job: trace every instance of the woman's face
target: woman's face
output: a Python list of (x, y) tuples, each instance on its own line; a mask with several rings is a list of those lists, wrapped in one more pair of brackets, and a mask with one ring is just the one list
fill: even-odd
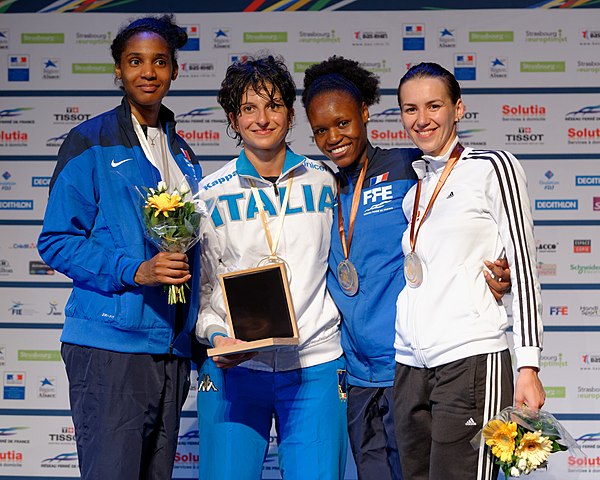
[[(271, 99), (265, 91), (257, 93), (249, 87), (242, 97), (239, 115), (229, 114), (229, 118), (232, 126), (241, 136), (245, 150), (252, 152), (258, 156), (263, 157), (265, 152), (271, 152), (275, 155), (286, 148), (285, 139), (291, 124), (293, 116), (293, 110), (289, 110), (285, 105), (279, 92), (275, 91)], [(270, 84), (265, 87), (270, 88)]]
[(178, 70), (174, 62), (167, 44), (163, 37), (153, 32), (140, 32), (128, 40), (122, 53), (120, 61), (116, 66), (116, 77), (121, 80), (123, 88), (131, 106), (133, 112), (141, 123), (145, 123), (143, 120), (145, 112), (152, 111), (156, 112), (160, 106), (163, 99), (168, 93), (171, 83), (177, 76)]
[(322, 92), (312, 99), (307, 108), (307, 114), (316, 144), (323, 154), (341, 168), (349, 167), (356, 162), (362, 163), (366, 158), (366, 149), (368, 141), (366, 124), (369, 116), (368, 108), (364, 103), (358, 106), (356, 100), (348, 93), (343, 91)]
[(416, 146), (426, 154), (434, 156), (438, 156), (446, 153), (453, 141), (457, 133), (457, 123), (462, 117), (464, 113), (464, 107), (460, 98), (455, 105), (449, 95), (448, 88), (442, 79), (430, 77), (410, 79), (403, 84), (399, 93), (399, 100), (401, 111), (401, 119), (407, 132)]

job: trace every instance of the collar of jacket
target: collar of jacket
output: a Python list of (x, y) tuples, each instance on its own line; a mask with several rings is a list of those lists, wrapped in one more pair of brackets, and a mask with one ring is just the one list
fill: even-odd
[[(245, 150), (242, 149), (236, 163), (236, 169), (239, 176), (244, 177), (249, 177), (260, 181), (264, 181), (263, 177), (259, 174), (254, 166), (245, 154)], [(284, 177), (288, 173), (304, 163), (305, 157), (294, 153), (291, 149), (286, 148), (286, 152), (283, 169), (280, 178)]]
[[(356, 162), (351, 165), (347, 167), (338, 169), (341, 174), (341, 186), (343, 187), (347, 186), (351, 179), (353, 184), (355, 184), (360, 174), (362, 168), (362, 164)], [(369, 161), (365, 179), (369, 178), (369, 172), (372, 168), (373, 164), (373, 160), (375, 156), (380, 149), (378, 147), (374, 147), (370, 142), (367, 142), (366, 153), (367, 151), (367, 157)]]
[[(140, 144), (134, 129), (131, 117), (131, 107), (125, 95), (122, 99), (120, 108), (118, 108), (117, 115), (119, 121), (119, 125), (124, 129), (127, 136), (130, 140), (131, 145), (140, 145)], [(175, 138), (175, 118), (173, 112), (163, 105), (161, 105), (159, 112), (159, 120), (162, 125), (166, 126), (166, 129), (169, 133), (168, 138), (173, 139)]]

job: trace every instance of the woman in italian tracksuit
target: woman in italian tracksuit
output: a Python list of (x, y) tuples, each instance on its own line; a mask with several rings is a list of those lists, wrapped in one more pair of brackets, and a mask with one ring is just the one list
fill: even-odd
[(407, 272), (407, 285), (398, 296), (396, 327), (395, 415), (397, 438), (404, 476), (412, 480), (496, 478), (498, 471), (487, 447), (474, 451), (469, 442), (488, 420), (513, 401), (512, 369), (506, 331), (509, 327), (505, 310), (488, 291), (480, 263), (480, 258), (497, 258), (505, 253), (510, 267), (513, 293), (514, 353), (518, 375), (513, 403), (537, 409), (544, 404), (545, 394), (538, 375), (542, 336), (540, 285), (537, 276), (533, 224), (524, 171), (517, 159), (506, 151), (464, 149), (457, 138), (456, 125), (464, 113), (459, 84), (452, 74), (437, 64), (425, 63), (412, 67), (400, 81), (398, 96), (403, 124), (413, 141), (425, 154), (413, 164), (421, 186), (410, 189), (402, 206), (411, 223), (401, 240), (408, 264), (409, 255), (414, 256)]
[[(184, 30), (173, 23), (171, 16), (139, 18), (119, 31), (112, 44), (117, 79), (121, 82), (125, 96), (120, 106), (91, 119), (72, 129), (60, 149), (38, 247), (44, 262), (73, 279), (73, 290), (66, 307), (61, 349), (69, 380), (69, 393), (77, 443), (78, 460), (82, 479), (108, 478), (122, 480), (149, 478), (171, 478), (177, 443), (181, 408), (188, 392), (192, 338), (199, 304), (199, 253), (196, 247), (187, 253), (160, 253), (145, 237), (141, 211), (144, 204), (135, 187), (155, 187), (159, 181), (171, 179), (177, 187), (186, 175), (193, 184), (201, 179), (201, 169), (190, 148), (175, 132), (173, 113), (161, 104), (177, 74), (176, 49), (184, 45), (187, 38)], [(168, 305), (164, 285), (181, 284), (187, 281), (191, 286), (184, 308)]]
[(286, 263), (292, 301), (298, 325), (299, 344), (258, 353), (212, 357), (199, 370), (198, 408), (200, 439), (200, 479), (261, 479), (264, 460), (272, 467), (272, 458), (266, 458), (273, 417), (276, 425), (280, 469), (284, 479), (336, 480), (344, 477), (347, 439), (345, 393), (345, 369), (340, 345), (339, 313), (326, 288), (327, 259), (336, 189), (333, 173), (322, 163), (296, 154), (286, 147), (285, 138), (292, 122), (295, 85), (283, 61), (267, 55), (230, 65), (217, 98), (227, 114), (230, 126), (244, 147), (239, 156), (200, 183), (201, 198), (215, 205), (211, 218), (201, 229), (202, 262), (201, 308), (196, 329), (199, 339), (218, 347), (242, 342), (231, 337), (226, 321), (226, 309), (218, 278), (218, 274), (256, 267), (271, 254), (256, 196), (260, 197), (274, 243), (276, 255)]

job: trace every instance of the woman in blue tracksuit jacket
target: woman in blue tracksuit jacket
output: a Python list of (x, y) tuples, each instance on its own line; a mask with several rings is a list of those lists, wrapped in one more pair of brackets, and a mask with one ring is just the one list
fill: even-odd
[[(199, 254), (196, 247), (187, 253), (161, 253), (145, 238), (141, 212), (143, 201), (135, 187), (155, 187), (161, 179), (181, 180), (187, 177), (191, 185), (201, 179), (201, 169), (189, 146), (175, 133), (174, 114), (161, 104), (177, 74), (176, 50), (188, 39), (185, 31), (166, 17), (138, 19), (120, 31), (112, 44), (117, 80), (121, 81), (125, 95), (120, 106), (82, 123), (70, 132), (60, 149), (38, 247), (44, 262), (73, 279), (73, 290), (65, 309), (66, 317), (61, 338), (63, 355), (69, 380), (71, 408), (75, 427), (81, 477), (131, 480), (137, 478), (170, 478), (177, 444), (180, 411), (188, 391), (192, 335), (199, 307)], [(164, 285), (187, 282), (190, 287), (185, 306), (168, 305)]]
[[(348, 395), (348, 425), (350, 440), (359, 478), (385, 480), (402, 478), (394, 431), (393, 402), (395, 313), (398, 294), (405, 287), (404, 258), (400, 241), (408, 223), (403, 213), (402, 202), (406, 193), (418, 181), (411, 162), (421, 157), (421, 151), (413, 148), (380, 149), (368, 142), (367, 124), (369, 119), (368, 107), (379, 101), (379, 79), (355, 61), (335, 56), (313, 66), (305, 71), (303, 101), (317, 146), (338, 167), (339, 193), (343, 231), (340, 235), (340, 211), (335, 206), (327, 286), (342, 315), (341, 340), (347, 363)], [(342, 289), (338, 266), (348, 258), (358, 272), (358, 288), (356, 293)], [(355, 223), (349, 247), (353, 197), (359, 189)], [(491, 287), (501, 288), (490, 276)], [(342, 235), (347, 246), (348, 256), (344, 253)], [(364, 166), (362, 189), (360, 177)], [(498, 268), (494, 273), (503, 272)]]

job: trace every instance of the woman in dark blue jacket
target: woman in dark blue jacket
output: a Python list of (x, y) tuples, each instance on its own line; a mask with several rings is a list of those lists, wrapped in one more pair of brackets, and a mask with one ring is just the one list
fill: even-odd
[[(155, 187), (160, 180), (177, 187), (187, 178), (192, 185), (201, 178), (201, 169), (190, 148), (175, 132), (173, 114), (161, 104), (178, 72), (176, 51), (188, 41), (185, 31), (173, 23), (171, 16), (139, 18), (120, 30), (111, 46), (117, 80), (125, 94), (121, 105), (75, 127), (69, 134), (60, 149), (38, 248), (44, 262), (73, 279), (73, 291), (65, 310), (66, 316), (62, 337), (62, 353), (69, 379), (71, 407), (75, 428), (81, 478), (105, 478), (129, 480), (140, 478), (170, 478), (176, 451), (180, 412), (188, 392), (192, 334), (198, 310), (199, 256), (194, 248), (188, 254), (159, 252), (145, 238), (137, 187)], [(183, 307), (168, 304), (164, 285), (182, 285), (188, 280), (191, 288)]]

